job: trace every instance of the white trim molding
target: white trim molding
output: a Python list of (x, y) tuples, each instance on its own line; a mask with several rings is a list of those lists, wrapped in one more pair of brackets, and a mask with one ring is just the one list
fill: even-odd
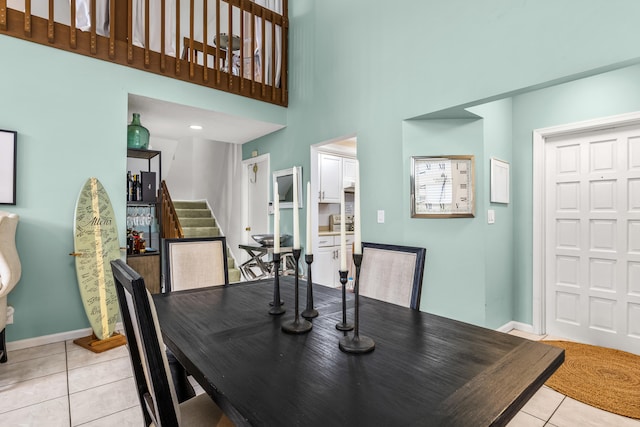
[[(42, 336), (9, 342), (7, 342), (7, 350), (12, 351), (50, 344), (90, 336), (93, 332), (91, 328), (87, 328), (85, 329), (81, 329)], [(124, 334), (122, 322), (118, 322), (115, 327), (115, 331)]]
[(514, 329), (520, 331), (534, 334), (534, 329), (532, 325), (527, 324), (515, 321), (511, 321), (496, 329), (496, 331), (501, 332), (507, 333)]
[(544, 273), (546, 268), (544, 259), (545, 237), (545, 214), (546, 210), (545, 201), (545, 178), (546, 170), (545, 166), (546, 142), (550, 138), (631, 125), (640, 124), (640, 112), (633, 112), (600, 118), (533, 130), (533, 266), (533, 296), (532, 307), (533, 333), (541, 335), (546, 333), (545, 314), (545, 292)]

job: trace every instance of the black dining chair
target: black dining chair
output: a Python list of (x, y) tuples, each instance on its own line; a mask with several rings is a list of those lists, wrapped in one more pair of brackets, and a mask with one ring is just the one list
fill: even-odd
[(164, 278), (165, 284), (164, 291), (167, 292), (211, 286), (225, 285), (229, 283), (226, 240), (224, 236), (213, 237), (168, 239), (164, 239)]
[(362, 261), (359, 279), (359, 294), (365, 296), (418, 310), (420, 306), (421, 292), (426, 254), (426, 248), (375, 243), (362, 242)]
[(164, 350), (164, 345), (152, 297), (146, 288), (142, 277), (121, 260), (110, 261), (116, 287), (122, 319), (128, 343), (132, 366), (145, 421), (146, 426), (164, 427), (171, 426), (234, 426), (232, 422), (211, 399), (207, 394), (202, 394), (179, 404), (169, 372), (168, 363)]

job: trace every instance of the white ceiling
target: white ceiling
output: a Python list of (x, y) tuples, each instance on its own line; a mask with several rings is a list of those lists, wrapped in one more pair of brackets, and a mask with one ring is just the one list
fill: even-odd
[[(132, 113), (140, 113), (141, 124), (148, 129), (152, 137), (179, 140), (186, 137), (195, 137), (215, 141), (238, 144), (242, 144), (273, 132), (284, 127), (283, 125), (259, 121), (246, 118), (159, 100), (135, 95), (129, 95), (128, 106), (130, 123)], [(202, 130), (192, 130), (189, 126), (195, 124), (202, 126)]]

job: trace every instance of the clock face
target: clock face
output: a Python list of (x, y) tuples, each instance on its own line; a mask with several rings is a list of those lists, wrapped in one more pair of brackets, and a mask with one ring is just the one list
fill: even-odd
[(473, 171), (473, 156), (443, 156), (439, 157), (412, 157), (412, 217), (473, 217), (473, 186), (474, 182)]

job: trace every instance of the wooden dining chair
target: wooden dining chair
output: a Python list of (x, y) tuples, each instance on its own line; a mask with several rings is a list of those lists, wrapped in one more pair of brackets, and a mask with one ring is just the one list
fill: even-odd
[(146, 426), (164, 427), (169, 426), (234, 426), (231, 421), (211, 399), (208, 394), (201, 394), (182, 403), (178, 403), (172, 381), (169, 372), (168, 363), (164, 350), (164, 345), (152, 297), (146, 288), (142, 277), (121, 260), (116, 260), (111, 262), (123, 324), (127, 338), (132, 365)]
[(165, 292), (212, 286), (224, 285), (229, 284), (226, 240), (224, 236), (217, 237), (170, 239), (164, 239)]
[(418, 310), (420, 306), (421, 291), (426, 253), (426, 248), (362, 242), (362, 261), (359, 279), (359, 294), (365, 296)]

